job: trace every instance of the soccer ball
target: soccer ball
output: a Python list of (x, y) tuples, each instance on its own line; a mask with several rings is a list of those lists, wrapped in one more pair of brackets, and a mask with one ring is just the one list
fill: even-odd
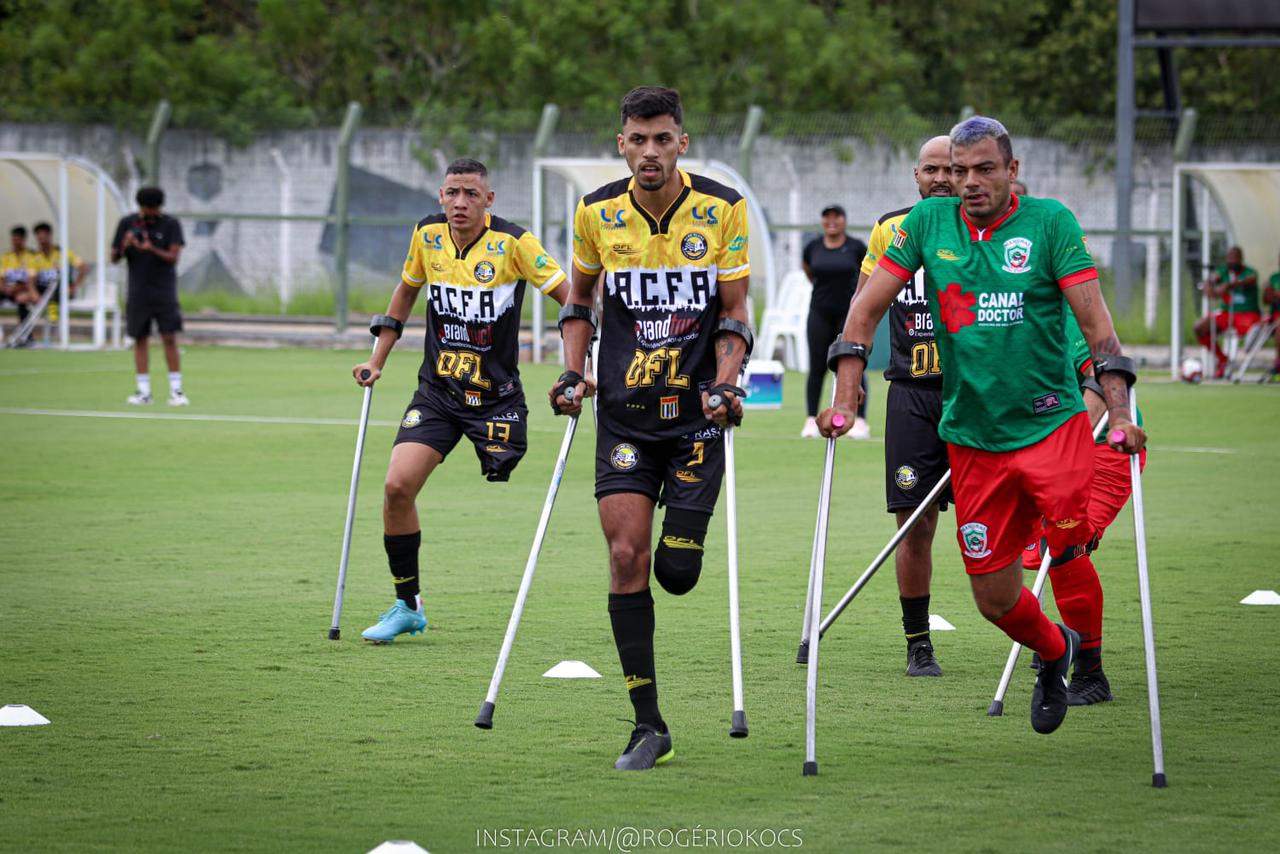
[(1185, 382), (1192, 383), (1199, 383), (1203, 377), (1203, 367), (1200, 359), (1193, 357), (1189, 357), (1184, 359), (1181, 365), (1180, 372), (1181, 379)]

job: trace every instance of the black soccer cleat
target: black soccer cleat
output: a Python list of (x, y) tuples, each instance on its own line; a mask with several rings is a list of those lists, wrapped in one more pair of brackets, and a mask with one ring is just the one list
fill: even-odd
[(1114, 699), (1110, 689), (1109, 682), (1101, 668), (1087, 673), (1075, 672), (1068, 688), (1068, 706), (1083, 706), (1110, 701)]
[(1029, 666), (1032, 671), (1038, 672), (1041, 668), (1041, 660), (1038, 652), (1033, 652)]
[(907, 653), (907, 664), (906, 675), (910, 677), (940, 677), (944, 675), (936, 659), (932, 645), (929, 640), (918, 640), (908, 644)]
[(1031, 699), (1031, 721), (1034, 731), (1043, 734), (1052, 733), (1060, 726), (1066, 714), (1068, 703), (1068, 674), (1079, 647), (1079, 635), (1074, 631), (1059, 624), (1066, 646), (1062, 656), (1052, 661), (1044, 661), (1037, 676)]
[(652, 725), (641, 723), (636, 726), (631, 735), (627, 747), (615, 763), (614, 768), (620, 770), (648, 770), (675, 757), (670, 731), (659, 733)]

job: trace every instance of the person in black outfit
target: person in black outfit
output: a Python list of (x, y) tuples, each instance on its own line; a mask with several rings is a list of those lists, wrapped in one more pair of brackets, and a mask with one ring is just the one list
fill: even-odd
[(118, 224), (111, 250), (112, 264), (126, 258), (128, 268), (127, 331), (134, 340), (134, 358), (137, 377), (137, 391), (126, 400), (130, 405), (146, 405), (152, 402), (149, 371), (148, 337), (154, 321), (162, 340), (169, 372), (169, 406), (187, 406), (189, 402), (183, 391), (177, 335), (183, 328), (177, 293), (176, 265), (185, 242), (179, 220), (161, 213), (165, 195), (159, 187), (141, 187), (135, 195), (140, 211), (123, 217)]
[[(810, 367), (806, 390), (807, 417), (801, 435), (805, 438), (819, 438), (816, 421), (823, 385), (827, 372), (827, 350), (842, 330), (857, 281), (858, 273), (867, 249), (864, 243), (846, 234), (847, 220), (845, 210), (840, 205), (830, 204), (821, 211), (823, 234), (809, 242), (803, 252), (803, 270), (813, 285), (807, 322), (807, 333)], [(857, 438), (869, 438), (870, 432), (866, 419), (865, 375), (863, 402), (858, 408), (856, 420), (848, 435)]]

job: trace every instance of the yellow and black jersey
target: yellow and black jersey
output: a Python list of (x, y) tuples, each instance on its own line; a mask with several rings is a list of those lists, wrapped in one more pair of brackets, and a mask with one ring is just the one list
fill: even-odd
[[(941, 387), (942, 377), (933, 328), (933, 318), (929, 308), (925, 272), (922, 267), (898, 294), (890, 308), (889, 319), (891, 354), (885, 378), (894, 381), (912, 381)], [(867, 252), (862, 263), (861, 272), (869, 276), (897, 235), (897, 230), (913, 207), (908, 207), (882, 215), (871, 232)]]
[(419, 373), (420, 384), (424, 389), (435, 387), (462, 405), (482, 408), (499, 402), (519, 392), (518, 339), (522, 304), (526, 281), (547, 294), (565, 278), (564, 273), (531, 232), (499, 217), (485, 214), (485, 228), (468, 246), (455, 246), (446, 216), (439, 214), (422, 219), (415, 229), (401, 277), (408, 286), (425, 289), (427, 330), (424, 361)]
[(11, 251), (0, 255), (0, 273), (5, 287), (12, 287), (26, 283), (33, 277), (33, 254), (26, 249), (21, 252), (15, 252)]
[[(71, 250), (67, 250), (65, 262), (62, 247), (54, 246), (48, 254), (38, 251), (32, 253), (32, 267), (37, 285), (43, 289), (58, 285), (64, 263), (69, 263), (73, 270), (79, 266), (81, 262), (80, 258)], [(75, 281), (73, 272), (71, 281)]]
[(749, 277), (747, 212), (745, 199), (734, 190), (709, 179), (679, 171), (684, 188), (668, 209), (656, 217), (638, 203), (633, 193), (634, 179), (624, 179), (604, 186), (580, 200), (574, 222), (574, 265), (585, 274), (604, 272), (598, 375), (599, 413), (626, 425), (638, 438), (658, 440), (682, 435), (704, 423), (700, 391), (714, 381), (716, 369), (711, 339), (720, 313), (719, 284)]

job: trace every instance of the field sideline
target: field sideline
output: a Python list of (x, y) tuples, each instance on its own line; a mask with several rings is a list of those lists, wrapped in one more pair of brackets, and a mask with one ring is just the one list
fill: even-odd
[[(412, 839), (435, 854), (474, 850), (499, 829), (656, 830), (782, 832), (809, 851), (1248, 850), (1278, 836), (1276, 705), (1280, 609), (1237, 604), (1254, 589), (1277, 589), (1280, 393), (1273, 387), (1184, 387), (1150, 376), (1138, 387), (1153, 445), (1144, 482), (1169, 789), (1154, 791), (1130, 511), (1127, 507), (1096, 557), (1107, 594), (1106, 660), (1117, 702), (1072, 711), (1056, 735), (1036, 736), (1026, 719), (1032, 672), (1018, 668), (1002, 719), (984, 716), (1009, 646), (973, 607), (954, 539), (954, 513), (939, 522), (932, 610), (958, 629), (934, 636), (944, 679), (907, 680), (893, 568), (883, 569), (822, 643), (817, 778), (804, 778), (804, 670), (795, 664), (824, 443), (801, 440), (803, 376), (788, 375), (782, 412), (750, 412), (737, 439), (745, 692), (751, 738), (731, 741), (723, 509), (713, 519), (702, 583), (682, 600), (656, 589), (658, 683), (677, 758), (648, 774), (622, 774), (610, 768), (632, 728), (605, 609), (606, 557), (591, 493), (594, 428), (583, 419), (490, 732), (474, 729), (564, 428), (544, 403), (555, 366), (525, 366), (531, 413), (530, 452), (508, 485), (485, 484), (467, 446), (461, 444), (420, 497), (428, 633), (381, 649), (363, 645), (358, 633), (392, 602), (380, 528), (381, 483), (392, 435), (412, 391), (419, 354), (397, 352), (375, 393), (340, 643), (326, 640), (360, 395), (348, 373), (363, 352), (190, 348), (184, 358), (190, 409), (125, 407), (132, 377), (127, 353), (0, 352), (0, 424), (9, 439), (0, 516), (0, 703), (27, 703), (54, 721), (50, 727), (0, 728), (0, 851), (367, 851), (385, 839)], [(892, 517), (883, 512), (883, 382), (875, 375), (870, 419), (877, 441), (840, 443), (828, 560), (828, 609), (893, 532)], [(562, 659), (583, 659), (605, 676), (597, 681), (549, 681), (540, 674)], [(154, 383), (163, 387), (162, 361), (153, 350)]]

